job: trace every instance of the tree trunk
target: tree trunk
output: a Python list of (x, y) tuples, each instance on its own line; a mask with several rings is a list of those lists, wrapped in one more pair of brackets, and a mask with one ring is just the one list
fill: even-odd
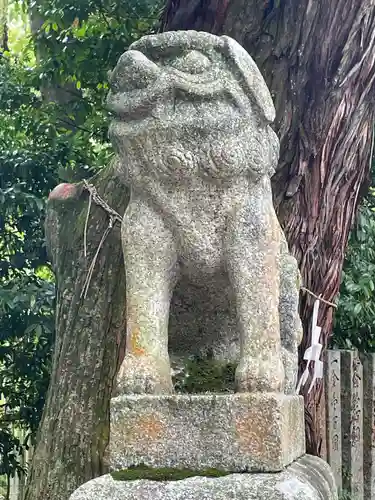
[[(92, 261), (102, 236), (108, 226), (108, 214), (92, 202), (87, 230), (87, 257), (84, 256), (84, 232), (89, 196), (81, 184), (67, 186), (66, 194), (56, 191), (47, 203), (46, 233), (48, 249), (55, 273), (57, 292), (55, 342), (52, 372), (48, 393), (24, 493), (23, 500), (67, 500), (73, 491), (84, 482), (105, 472), (104, 455), (109, 435), (109, 404), (114, 380), (124, 349), (125, 312), (124, 307), (125, 281), (119, 225), (115, 226), (105, 241), (98, 256), (86, 298), (80, 296)], [(41, 93), (45, 102), (55, 102), (59, 107), (59, 118), (66, 128), (75, 132), (77, 121), (71, 119), (76, 101), (83, 96), (71, 83), (60, 85), (42, 82)], [(112, 168), (107, 168), (92, 180), (101, 196), (123, 213), (128, 199), (128, 193), (113, 179)], [(36, 58), (39, 63), (45, 56), (45, 48), (36, 36), (44, 22), (35, 4), (29, 11), (31, 30), (35, 40)]]
[[(168, 0), (163, 19), (162, 30), (191, 29), (229, 35), (242, 44), (256, 61), (271, 91), (277, 112), (275, 128), (281, 141), (281, 151), (278, 169), (273, 179), (274, 203), (291, 250), (298, 260), (305, 287), (332, 302), (338, 293), (345, 250), (349, 233), (358, 204), (361, 188), (367, 180), (372, 152), (375, 107), (374, 98), (375, 58), (375, 0), (338, 0), (334, 2), (316, 0)], [(309, 395), (305, 394), (307, 421), (307, 448), (310, 453), (319, 454), (324, 430), (322, 384)], [(300, 351), (300, 371), (304, 369), (303, 354), (311, 341), (310, 322), (314, 298), (305, 294), (301, 298), (300, 311), (304, 326), (304, 336)], [(322, 342), (326, 347), (332, 327), (332, 309), (321, 303), (319, 321), (323, 334)]]
[[(120, 225), (116, 223), (98, 254), (89, 285), (86, 297), (81, 295), (93, 259), (103, 235), (108, 227), (109, 217), (104, 209), (92, 201), (87, 226), (87, 257), (85, 253), (84, 236), (89, 196), (82, 184), (62, 184), (52, 191), (47, 207), (46, 229), (47, 245), (52, 260), (57, 283), (56, 335), (52, 374), (49, 390), (25, 494), (25, 500), (67, 500), (72, 492), (82, 483), (105, 472), (104, 453), (108, 441), (109, 427), (109, 402), (115, 376), (124, 351), (125, 303), (125, 276), (120, 238)], [(126, 189), (119, 184), (113, 176), (112, 168), (108, 168), (96, 176), (92, 181), (101, 197), (123, 214), (128, 198)]]

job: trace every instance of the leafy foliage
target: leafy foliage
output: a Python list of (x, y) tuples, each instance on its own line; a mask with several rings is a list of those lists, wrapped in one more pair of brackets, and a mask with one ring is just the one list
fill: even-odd
[(27, 429), (34, 437), (40, 419), (48, 383), (51, 346), (53, 330), (53, 314), (52, 303), (54, 292), (52, 278), (47, 266), (47, 260), (43, 239), (42, 221), (45, 197), (56, 181), (55, 165), (59, 152), (48, 119), (41, 111), (42, 103), (35, 90), (28, 82), (26, 69), (18, 66), (5, 57), (0, 59), (0, 278), (0, 393), (5, 400), (0, 413), (0, 429), (1, 433), (0, 470), (9, 476), (23, 470), (18, 460), (19, 452), (27, 443), (22, 443), (12, 434), (13, 425)]
[(343, 270), (338, 310), (335, 319), (334, 333), (332, 342), (334, 347), (346, 349), (354, 348), (364, 352), (375, 352), (375, 346), (375, 192), (373, 188), (362, 204), (356, 224), (351, 234)]
[(2, 457), (0, 464), (0, 475), (4, 475), (9, 477), (13, 477), (16, 473), (21, 475), (25, 471), (23, 467), (19, 464), (18, 457), (19, 454), (22, 450), (23, 446), (20, 440), (14, 437), (10, 429), (5, 427), (0, 429), (0, 457)]
[[(107, 138), (108, 115), (103, 101), (108, 90), (108, 70), (112, 69), (121, 54), (135, 39), (153, 30), (159, 7), (157, 0), (133, 0), (124, 4), (101, 0), (72, 2), (63, 0), (28, 2), (20, 0), (9, 5), (11, 17), (9, 24), (9, 52), (0, 55), (0, 403), (0, 457), (0, 472), (10, 476), (23, 470), (18, 460), (19, 452), (29, 444), (21, 441), (12, 434), (13, 425), (27, 430), (27, 435), (33, 443), (42, 413), (49, 380), (54, 333), (54, 279), (44, 244), (43, 223), (46, 198), (53, 187), (60, 181), (77, 181), (89, 176), (107, 164), (111, 153)], [(31, 15), (32, 34), (28, 27), (28, 15)]]

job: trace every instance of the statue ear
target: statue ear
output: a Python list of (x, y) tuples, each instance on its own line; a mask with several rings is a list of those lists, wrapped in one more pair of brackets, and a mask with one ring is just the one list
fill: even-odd
[(222, 50), (229, 61), (233, 64), (233, 68), (237, 73), (244, 91), (255, 104), (261, 115), (268, 123), (272, 123), (275, 118), (275, 108), (268, 88), (263, 77), (254, 61), (244, 48), (237, 42), (233, 39), (227, 36), (222, 36), (221, 39), (224, 40), (224, 46)]

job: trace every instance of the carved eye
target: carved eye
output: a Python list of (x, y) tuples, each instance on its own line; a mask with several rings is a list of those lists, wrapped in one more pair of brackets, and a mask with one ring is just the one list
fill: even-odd
[(176, 58), (170, 62), (171, 66), (180, 71), (193, 74), (197, 74), (202, 73), (210, 67), (211, 63), (210, 59), (200, 52), (193, 50), (182, 56)]

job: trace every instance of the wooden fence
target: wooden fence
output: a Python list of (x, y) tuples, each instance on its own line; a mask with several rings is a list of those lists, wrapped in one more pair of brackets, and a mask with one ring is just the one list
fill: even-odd
[(326, 408), (327, 422), (327, 458), (333, 470), (338, 488), (348, 495), (344, 497), (353, 500), (375, 500), (375, 354), (359, 354), (355, 351), (331, 350), (326, 353), (325, 366), (325, 383), (327, 404)]

